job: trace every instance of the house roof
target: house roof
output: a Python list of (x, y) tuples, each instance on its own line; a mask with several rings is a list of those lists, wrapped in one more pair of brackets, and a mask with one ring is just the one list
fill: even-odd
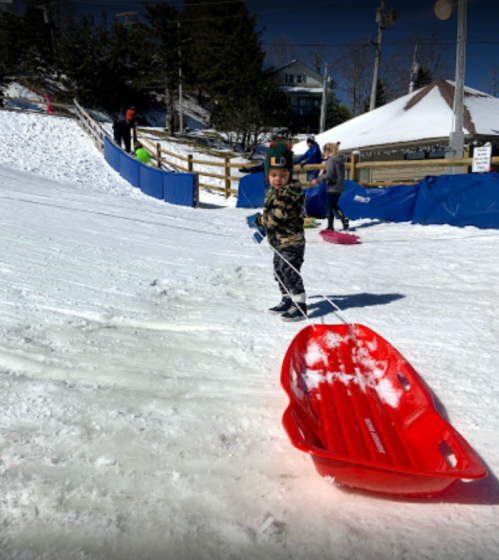
[[(413, 144), (447, 142), (453, 127), (454, 82), (443, 80), (437, 80), (428, 85), (379, 108), (359, 116), (320, 134), (316, 135), (316, 139), (321, 146), (328, 142), (341, 142), (341, 151), (383, 149)], [(468, 138), (476, 136), (499, 137), (499, 99), (474, 89), (465, 87), (464, 132)], [(294, 145), (294, 152), (298, 155), (306, 152), (307, 146), (304, 141)]]
[(291, 62), (284, 66), (275, 70), (274, 73), (277, 73), (296, 64), (299, 64), (305, 67), (309, 73), (315, 75), (315, 76), (318, 80), (323, 81), (324, 77), (324, 76), (308, 65), (301, 61), (297, 59), (295, 59), (291, 61)]

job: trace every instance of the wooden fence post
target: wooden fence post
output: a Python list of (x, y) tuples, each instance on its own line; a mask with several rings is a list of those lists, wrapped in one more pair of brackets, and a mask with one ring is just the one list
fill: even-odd
[[(188, 154), (188, 163), (187, 161), (188, 167), (188, 172), (191, 173), (193, 172), (193, 156), (192, 154)], [(199, 174), (198, 176), (198, 184), (199, 182)], [(199, 187), (198, 188), (199, 190)]]
[(351, 157), (350, 178), (350, 180), (357, 182), (358, 182), (358, 170), (356, 166), (358, 162), (359, 158), (357, 153), (353, 152), (352, 151)]
[(224, 167), (225, 171), (224, 176), (225, 174), (225, 199), (229, 198), (230, 194), (231, 185), (230, 174), (230, 159), (229, 157), (225, 157), (225, 165)]
[[(469, 158), (470, 156), (470, 148), (469, 146), (465, 146), (463, 156), (463, 158)], [(469, 166), (465, 166), (464, 168), (463, 166), (462, 172), (463, 174), (467, 174), (470, 172), (470, 168)]]
[(162, 168), (161, 147), (161, 144), (157, 142), (156, 147), (156, 152), (157, 164), (157, 168), (160, 169)]

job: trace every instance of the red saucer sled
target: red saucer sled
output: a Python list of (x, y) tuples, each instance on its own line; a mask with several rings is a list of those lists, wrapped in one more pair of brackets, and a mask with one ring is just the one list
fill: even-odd
[(281, 383), (291, 401), (283, 416), (283, 425), (292, 444), (300, 450), (310, 454), (319, 474), (338, 484), (369, 491), (399, 495), (426, 496), (437, 494), (459, 479), (478, 479), (487, 476), (486, 470), (470, 446), (458, 432), (436, 412), (431, 394), (423, 381), (403, 356), (384, 339), (363, 325), (318, 325), (306, 327), (295, 337), (286, 354), (282, 368)]
[(331, 230), (322, 230), (320, 233), (321, 237), (326, 241), (330, 243), (339, 244), (361, 244), (359, 236), (351, 234), (338, 232)]

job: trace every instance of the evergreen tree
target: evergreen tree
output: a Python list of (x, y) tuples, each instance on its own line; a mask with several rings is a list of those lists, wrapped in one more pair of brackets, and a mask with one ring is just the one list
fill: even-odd
[(429, 69), (419, 66), (414, 83), (414, 89), (419, 89), (429, 84), (433, 81), (433, 77)]
[(3, 76), (2, 80), (8, 75), (12, 75), (18, 72), (20, 56), (22, 54), (23, 42), (22, 19), (7, 13), (0, 13), (0, 72)]
[(58, 66), (65, 77), (63, 81), (76, 97), (84, 103), (93, 106), (106, 107), (113, 81), (109, 79), (110, 42), (106, 16), (103, 14), (102, 22), (96, 26), (93, 16), (82, 16), (77, 20), (72, 16), (68, 22), (64, 34), (61, 38), (58, 59)]
[[(380, 79), (377, 83), (375, 104), (375, 108), (381, 107), (387, 103), (386, 89), (385, 86), (384, 81)], [(370, 96), (366, 96), (363, 105), (364, 113), (370, 111)]]
[(326, 129), (329, 129), (339, 125), (351, 119), (352, 115), (349, 109), (345, 106), (340, 104), (339, 100), (334, 91), (331, 95), (330, 93), (326, 110)]
[(189, 0), (189, 4), (185, 6), (184, 16), (191, 40), (189, 48), (189, 59), (191, 63), (191, 84), (200, 92), (205, 91), (210, 98), (212, 109), (212, 122), (222, 131), (235, 133), (235, 140), (245, 149), (248, 142), (252, 145), (257, 144), (259, 134), (275, 126), (288, 126), (290, 119), (289, 101), (263, 69), (265, 55), (260, 40), (262, 32), (256, 30), (256, 16), (250, 14), (245, 3), (241, 1), (216, 5), (210, 0)]
[(191, 40), (188, 55), (193, 75), (192, 79), (193, 85), (208, 93), (213, 103), (221, 101), (234, 86), (239, 87), (258, 77), (263, 66), (264, 54), (260, 43), (261, 32), (255, 31), (256, 15), (250, 15), (245, 2), (241, 1), (214, 5), (212, 0), (188, 0), (183, 17)]
[(19, 46), (20, 51), (19, 55), (22, 71), (29, 74), (37, 74), (47, 70), (49, 64), (53, 62), (53, 48), (50, 24), (44, 18), (43, 12), (38, 6), (39, 2), (36, 0), (29, 0), (22, 18), (21, 36)]
[(158, 89), (165, 94), (167, 109), (167, 128), (172, 136), (174, 132), (174, 102), (178, 97), (180, 58), (179, 49), (183, 36), (183, 30), (179, 25), (179, 12), (177, 8), (164, 2), (154, 5), (145, 4), (145, 18), (148, 23), (143, 26), (144, 34), (141, 56), (141, 63), (142, 71), (138, 79), (140, 86), (147, 89)]

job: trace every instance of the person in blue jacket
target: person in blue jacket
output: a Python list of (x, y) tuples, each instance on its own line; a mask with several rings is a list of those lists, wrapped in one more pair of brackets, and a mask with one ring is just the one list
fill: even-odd
[[(322, 164), (322, 156), (320, 147), (313, 136), (309, 136), (306, 141), (308, 149), (303, 155), (296, 159), (294, 163), (297, 164), (301, 163), (302, 167), (307, 164)], [(315, 170), (307, 172), (307, 180), (311, 181), (316, 178), (319, 173), (319, 170)]]

